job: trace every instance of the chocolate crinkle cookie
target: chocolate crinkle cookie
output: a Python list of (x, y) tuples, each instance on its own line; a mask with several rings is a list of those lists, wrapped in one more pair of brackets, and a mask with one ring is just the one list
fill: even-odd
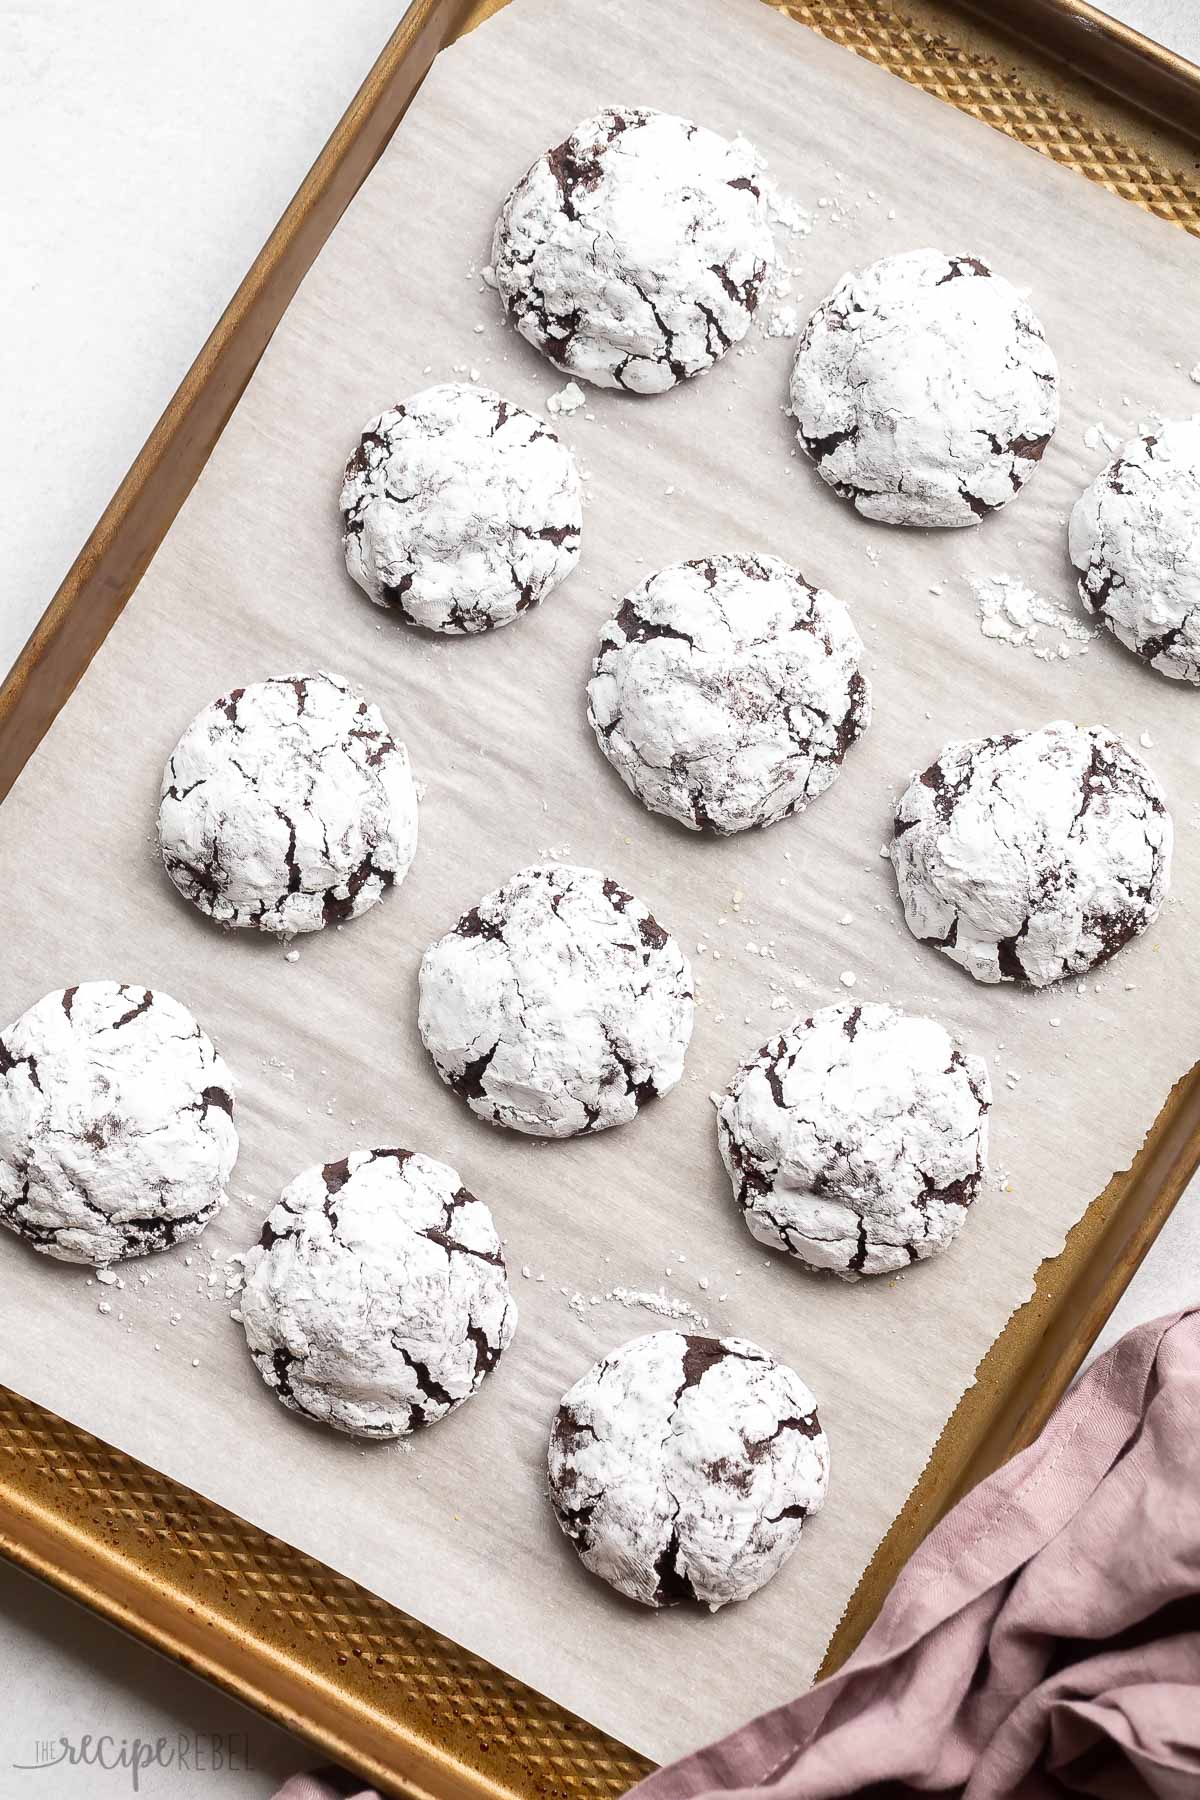
[(801, 810), (836, 779), (843, 757), (870, 721), (869, 689), (860, 667), (862, 644), (843, 605), (775, 557), (722, 555), (668, 566), (631, 593), (604, 629), (589, 688), (589, 718), (604, 753), (642, 803), (690, 828), (728, 834), (773, 823)]
[(580, 123), (566, 140), (539, 157), (505, 200), (496, 226), (492, 252), (495, 284), (519, 333), (562, 370), (600, 386), (656, 394), (711, 366), (746, 333), (775, 256), (756, 154), (744, 140), (731, 141), (685, 119), (647, 108), (608, 109)]
[(370, 421), (347, 465), (341, 497), (346, 563), (350, 574), (376, 604), (393, 610), (408, 622), (444, 634), (475, 634), (509, 624), (537, 604), (573, 570), (578, 558), (582, 519), (580, 479), (571, 453), (540, 419), (487, 388), (447, 383), (428, 389)]
[(791, 380), (791, 401), (800, 443), (825, 481), (868, 518), (891, 524), (926, 527), (969, 527), (1010, 500), (1031, 477), (1058, 421), (1058, 369), (1037, 318), (1016, 289), (977, 257), (922, 250), (891, 256), (844, 277), (811, 317), (800, 339)]
[(694, 1600), (713, 1610), (750, 1596), (774, 1575), (797, 1548), (805, 1519), (822, 1509), (828, 1486), (829, 1450), (810, 1390), (796, 1373), (748, 1341), (660, 1331), (637, 1338), (595, 1364), (563, 1397), (551, 1432), (548, 1457), (550, 1495), (560, 1526), (573, 1541), (584, 1565), (632, 1600), (656, 1608)]
[(786, 1251), (810, 1268), (831, 1271), (845, 1278), (893, 1272), (944, 1250), (958, 1234), (985, 1171), (990, 1085), (985, 1061), (958, 1050), (942, 1025), (880, 1003), (829, 1006), (802, 1020), (743, 1064), (717, 1108), (720, 1151), (750, 1233), (763, 1244)]
[(499, 1238), (489, 1208), (464, 1188), (456, 1171), (431, 1157), (401, 1149), (364, 1150), (304, 1172), (287, 1186), (245, 1261), (245, 1285), (239, 1302), (248, 1348), (263, 1379), (287, 1408), (359, 1439), (394, 1439), (440, 1419), (474, 1395), (511, 1340), (517, 1323)]
[(1162, 791), (1154, 775), (1118, 736), (1107, 729), (1056, 722), (1038, 730), (952, 743), (907, 787), (896, 812), (892, 856), (907, 923), (917, 938), (933, 943), (981, 982), (1019, 981), (1039, 988), (1102, 963), (1154, 921), (1168, 890), (1173, 831)]
[(1119, 640), (1163, 675), (1200, 684), (1200, 415), (1184, 420), (1164, 421), (1149, 432), (1132, 439), (1088, 487), (1072, 509), (1069, 531), (1070, 556), (1080, 573), (1079, 592), (1087, 610), (1099, 616)]
[(34, 1248), (61, 1261), (98, 1265), (158, 1251), (197, 1236), (227, 1201), (226, 1186), (238, 1151), (231, 1072), (188, 1010), (164, 992), (101, 980), (49, 993), (0, 1035), (0, 1221)]
[(286, 934), (311, 931), (360, 916), (408, 872), (417, 842), (417, 797), (405, 747), (392, 736), (379, 711), (335, 675), (319, 673), (273, 679), (235, 689), (203, 708), (184, 733), (164, 769), (159, 815), (159, 843), (166, 871), (181, 894), (220, 925)]
[(558, 1139), (601, 1130), (632, 1120), (642, 1105), (678, 1084), (694, 1019), (690, 969), (676, 941), (634, 896), (596, 870), (550, 864), (522, 870), (464, 915), (455, 928), (426, 951), (420, 970), (419, 1028), (442, 1079), (483, 1119), (527, 1134)]

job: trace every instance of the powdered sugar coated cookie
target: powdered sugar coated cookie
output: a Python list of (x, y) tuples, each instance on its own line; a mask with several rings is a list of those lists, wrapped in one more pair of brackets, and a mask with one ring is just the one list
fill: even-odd
[(633, 1340), (595, 1364), (563, 1397), (551, 1432), (548, 1461), (551, 1498), (561, 1527), (574, 1543), (584, 1565), (631, 1599), (656, 1608), (690, 1600), (716, 1609), (751, 1595), (775, 1574), (797, 1547), (804, 1522), (825, 1503), (830, 1453), (810, 1390), (796, 1373), (748, 1341), (660, 1331)]
[(1078, 499), (1070, 517), (1069, 545), (1072, 561), (1080, 572), (1079, 593), (1088, 610), (1100, 617), (1117, 638), (1163, 675), (1200, 684), (1200, 415), (1185, 420), (1167, 421), (1130, 440)]
[(588, 382), (641, 394), (658, 393), (711, 366), (746, 333), (775, 256), (755, 153), (742, 141), (730, 141), (681, 117), (647, 109), (623, 107), (604, 111), (580, 123), (566, 140), (537, 159), (506, 199), (495, 230), (492, 256), (497, 290), (518, 331), (559, 368)]
[(791, 380), (791, 401), (800, 443), (825, 481), (869, 518), (892, 524), (931, 527), (970, 526), (1011, 499), (1031, 476), (1058, 424), (1058, 368), (1035, 314), (1014, 287), (976, 257), (923, 250), (891, 256), (845, 276), (808, 322), (799, 342)]
[(237, 1155), (231, 1072), (189, 1011), (165, 993), (101, 980), (49, 993), (0, 1035), (0, 1222), (43, 1253), (64, 1261), (99, 1265), (156, 1251), (197, 1236), (228, 1199), (225, 1188)]
[(632, 1120), (642, 1104), (673, 1089), (681, 1076), (693, 1020), (690, 969), (675, 940), (635, 897), (596, 871), (563, 864), (526, 868), (483, 899), (425, 953), (420, 972), (419, 1027), (442, 1078), (483, 1118), (526, 1134), (559, 1138), (603, 1130)]
[(1168, 890), (1173, 827), (1159, 783), (1141, 760), (1111, 730), (1057, 722), (1035, 731), (953, 743), (906, 789), (896, 812), (892, 856), (907, 922), (916, 937), (931, 942), (982, 982), (1021, 981), (1039, 987), (1085, 971), (1108, 958), (1155, 919)]
[(417, 798), (405, 747), (391, 735), (380, 713), (336, 675), (320, 673), (278, 678), (238, 688), (205, 707), (186, 730), (165, 767), (159, 813), (159, 841), (166, 872), (180, 892), (210, 918), (226, 926), (285, 933), (306, 932), (359, 916), (407, 873), (417, 846)]
[(836, 779), (843, 757), (870, 721), (869, 687), (859, 668), (863, 646), (842, 603), (805, 582), (798, 572), (774, 557), (725, 555), (673, 565), (652, 576), (628, 597), (604, 630), (589, 689), (589, 718), (603, 752), (643, 804), (695, 830), (707, 828), (726, 834), (773, 823), (801, 809)]
[(847, 1278), (895, 1271), (946, 1249), (961, 1228), (985, 1170), (990, 1086), (985, 1061), (957, 1049), (942, 1025), (880, 1003), (829, 1006), (802, 1020), (743, 1064), (717, 1108), (719, 1148), (749, 1230), (761, 1242), (790, 1253), (811, 1268), (831, 1270)]
[(347, 465), (341, 498), (348, 572), (378, 605), (394, 610), (411, 623), (445, 634), (474, 634), (506, 625), (540, 602), (573, 568), (578, 558), (582, 518), (580, 481), (572, 455), (541, 420), (488, 388), (453, 383), (432, 387), (370, 421)]
[(514, 1335), (517, 1311), (509, 1293), (501, 1246), (490, 1210), (463, 1187), (455, 1170), (425, 1155), (391, 1149), (355, 1152), (338, 1161), (305, 1171), (287, 1186), (245, 1261), (246, 1283), (239, 1302), (248, 1348), (263, 1378), (286, 1407), (357, 1438), (392, 1439), (440, 1419), (475, 1393)]

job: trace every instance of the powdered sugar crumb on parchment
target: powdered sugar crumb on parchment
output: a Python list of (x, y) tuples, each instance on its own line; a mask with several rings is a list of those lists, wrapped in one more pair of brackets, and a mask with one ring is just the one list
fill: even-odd
[(639, 1308), (661, 1317), (676, 1320), (686, 1320), (705, 1330), (709, 1323), (708, 1318), (700, 1313), (687, 1302), (680, 1298), (668, 1296), (663, 1288), (656, 1291), (632, 1289), (624, 1286), (618, 1286), (607, 1291), (603, 1296), (604, 1300), (617, 1303), (626, 1308)]
[[(687, 1323), (699, 1329), (708, 1329), (709, 1319), (682, 1297), (668, 1293), (662, 1284), (656, 1289), (642, 1289), (623, 1284), (587, 1293), (577, 1287), (559, 1285), (559, 1292), (566, 1301), (568, 1309), (582, 1319), (590, 1310), (605, 1305), (619, 1305), (627, 1310), (639, 1309), (668, 1320)], [(699, 1284), (707, 1289), (707, 1277)]]
[(988, 638), (1030, 650), (1041, 661), (1066, 661), (1085, 654), (1100, 630), (1083, 623), (1071, 603), (1040, 594), (1019, 579), (1006, 574), (968, 577), (968, 583), (975, 597), (981, 633)]
[(586, 404), (586, 396), (576, 382), (570, 380), (560, 389), (547, 396), (546, 410), (553, 415), (571, 415)]

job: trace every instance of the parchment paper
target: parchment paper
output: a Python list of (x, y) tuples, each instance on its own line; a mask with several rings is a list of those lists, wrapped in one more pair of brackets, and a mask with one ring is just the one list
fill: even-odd
[[(1200, 356), (1196, 243), (746, 0), (521, 0), (439, 60), (408, 118), (306, 281), (149, 575), (0, 816), (5, 932), (0, 1011), (9, 1018), (52, 987), (106, 975), (162, 987), (194, 1008), (241, 1079), (235, 1200), (199, 1245), (123, 1269), (124, 1289), (104, 1288), (5, 1237), (0, 1246), (2, 1380), (341, 1570), (653, 1756), (666, 1758), (785, 1698), (809, 1679), (863, 1566), (908, 1492), (982, 1353), (1112, 1170), (1127, 1165), (1174, 1080), (1193, 1061), (1199, 972), (1196, 693), (1146, 671), (1106, 637), (1076, 662), (1050, 664), (982, 637), (965, 576), (1007, 571), (1050, 593), (1070, 593), (1064, 514), (1104, 453), (1084, 449), (1087, 425), (1194, 408), (1185, 370)], [(431, 640), (373, 609), (343, 574), (335, 509), (341, 465), (367, 416), (430, 381), (472, 369), (534, 409), (563, 382), (510, 332), (479, 278), (498, 201), (534, 155), (601, 103), (670, 107), (758, 141), (781, 185), (814, 210), (815, 229), (797, 251), (801, 315), (849, 265), (925, 243), (982, 252), (1032, 294), (1063, 365), (1066, 405), (1059, 435), (1026, 494), (978, 529), (932, 535), (870, 526), (834, 498), (794, 451), (783, 404), (791, 345), (757, 335), (710, 374), (651, 402), (598, 392), (560, 428), (590, 474), (582, 563), (567, 585), (517, 626), (479, 641)], [(682, 1608), (658, 1616), (619, 1601), (580, 1568), (543, 1495), (544, 1438), (557, 1397), (594, 1357), (658, 1321), (595, 1295), (662, 1284), (722, 1328), (750, 1336), (797, 1366), (816, 1391), (834, 1452), (831, 1499), (788, 1568), (754, 1599), (714, 1617)], [(499, 1216), (522, 1316), (516, 1343), (476, 1400), (405, 1448), (361, 1447), (288, 1416), (255, 1375), (209, 1259), (248, 1245), (283, 1182), (311, 1162), (397, 1142), (449, 1159)], [(598, 754), (583, 713), (594, 638), (618, 595), (670, 559), (748, 547), (784, 555), (848, 601), (867, 640), (877, 716), (836, 786), (801, 818), (761, 834), (710, 843), (643, 813)], [(842, 1286), (755, 1248), (735, 1211), (717, 1155), (709, 1093), (794, 1012), (844, 997), (841, 972), (856, 973), (855, 993), (931, 1010), (991, 1060), (996, 1089), (991, 1183), (952, 1253), (897, 1280)], [(1039, 724), (1060, 715), (1150, 736), (1179, 827), (1173, 898), (1154, 929), (1093, 981), (1038, 996), (982, 987), (906, 933), (881, 848), (897, 788), (950, 737)], [(646, 899), (694, 956), (701, 1002), (684, 1085), (628, 1128), (572, 1144), (539, 1144), (484, 1128), (437, 1079), (416, 1037), (415, 980), (420, 951), (482, 893), (550, 850), (607, 870)], [(158, 867), (152, 832), (161, 764), (200, 705), (235, 683), (324, 664), (353, 677), (407, 741), (425, 792), (418, 859), (406, 884), (361, 922), (284, 947), (215, 931), (176, 897)], [(42, 505), (70, 474), (69, 431), (38, 480)]]

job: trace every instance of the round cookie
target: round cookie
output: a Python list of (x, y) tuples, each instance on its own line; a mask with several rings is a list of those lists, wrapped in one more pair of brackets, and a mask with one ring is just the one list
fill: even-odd
[(991, 1090), (985, 1062), (958, 1050), (942, 1025), (880, 1003), (829, 1006), (798, 1023), (743, 1064), (717, 1108), (719, 1148), (749, 1230), (762, 1243), (788, 1252), (810, 1268), (832, 1271), (845, 1278), (893, 1272), (944, 1250), (958, 1234), (984, 1174)]
[(589, 687), (589, 717), (602, 751), (643, 804), (690, 828), (728, 834), (776, 822), (801, 810), (835, 780), (845, 753), (870, 722), (869, 689), (859, 667), (863, 647), (844, 606), (830, 595), (808, 585), (799, 572), (772, 556), (721, 556), (675, 564), (652, 576), (628, 597), (603, 632)]
[(773, 1576), (798, 1546), (804, 1520), (822, 1508), (828, 1483), (829, 1447), (819, 1424), (814, 1397), (799, 1376), (748, 1341), (659, 1331), (634, 1339), (597, 1363), (564, 1395), (551, 1431), (548, 1459), (550, 1495), (561, 1529), (572, 1539), (584, 1565), (629, 1598), (657, 1609), (691, 1599), (712, 1609), (747, 1598)]
[(225, 1188), (237, 1155), (238, 1138), (233, 1119), (233, 1079), (226, 1065), (189, 1011), (166, 993), (100, 980), (49, 993), (0, 1034), (0, 1221), (34, 1248), (61, 1261), (100, 1265), (165, 1249), (198, 1235), (228, 1199)]
[(394, 610), (410, 623), (444, 634), (475, 634), (509, 624), (538, 603), (572, 571), (578, 559), (582, 519), (580, 480), (572, 455), (540, 419), (487, 388), (446, 383), (428, 389), (370, 421), (346, 467), (341, 497), (347, 570), (377, 605)]
[(791, 409), (797, 420), (799, 441), (824, 480), (868, 518), (892, 524), (925, 527), (969, 527), (1010, 500), (1032, 475), (1058, 421), (1058, 366), (1032, 310), (1015, 288), (975, 257), (922, 250), (891, 256), (845, 276), (811, 317), (800, 339), (791, 379)]
[(517, 330), (558, 368), (592, 383), (642, 394), (658, 393), (711, 366), (746, 333), (775, 256), (755, 153), (743, 140), (730, 141), (683, 118), (646, 108), (608, 109), (580, 123), (566, 140), (539, 157), (505, 200), (495, 230), (492, 252), (495, 286)]
[(1100, 617), (1117, 638), (1163, 675), (1200, 684), (1200, 415), (1185, 420), (1167, 421), (1128, 442), (1078, 499), (1070, 517), (1069, 548), (1073, 564), (1080, 570), (1079, 593), (1087, 609)]
[(311, 931), (361, 915), (408, 872), (417, 844), (417, 798), (406, 750), (389, 732), (379, 711), (332, 674), (321, 673), (272, 679), (233, 690), (205, 707), (185, 730), (164, 771), (158, 822), (160, 849), (167, 873), (179, 892), (220, 925), (288, 934)]
[(1039, 987), (1086, 971), (1110, 957), (1154, 920), (1168, 891), (1173, 832), (1158, 780), (1118, 736), (1106, 729), (1056, 721), (1038, 730), (948, 744), (933, 765), (913, 780), (898, 803), (891, 853), (907, 923), (916, 937), (934, 944), (982, 983), (1017, 980)]
[(460, 1094), (479, 1117), (526, 1134), (558, 1138), (599, 1131), (630, 1121), (644, 1102), (666, 1093), (679, 1082), (693, 1021), (690, 968), (677, 943), (639, 900), (596, 871), (562, 864), (525, 868), (481, 901), (424, 954), (420, 972), (420, 1034), (444, 1082)]
[(455, 1170), (427, 1156), (400, 1149), (361, 1151), (301, 1174), (286, 1187), (245, 1262), (245, 1285), (239, 1301), (248, 1348), (263, 1379), (289, 1409), (359, 1439), (394, 1439), (440, 1419), (474, 1394), (511, 1340), (517, 1323), (499, 1238), (489, 1209), (463, 1187)]

